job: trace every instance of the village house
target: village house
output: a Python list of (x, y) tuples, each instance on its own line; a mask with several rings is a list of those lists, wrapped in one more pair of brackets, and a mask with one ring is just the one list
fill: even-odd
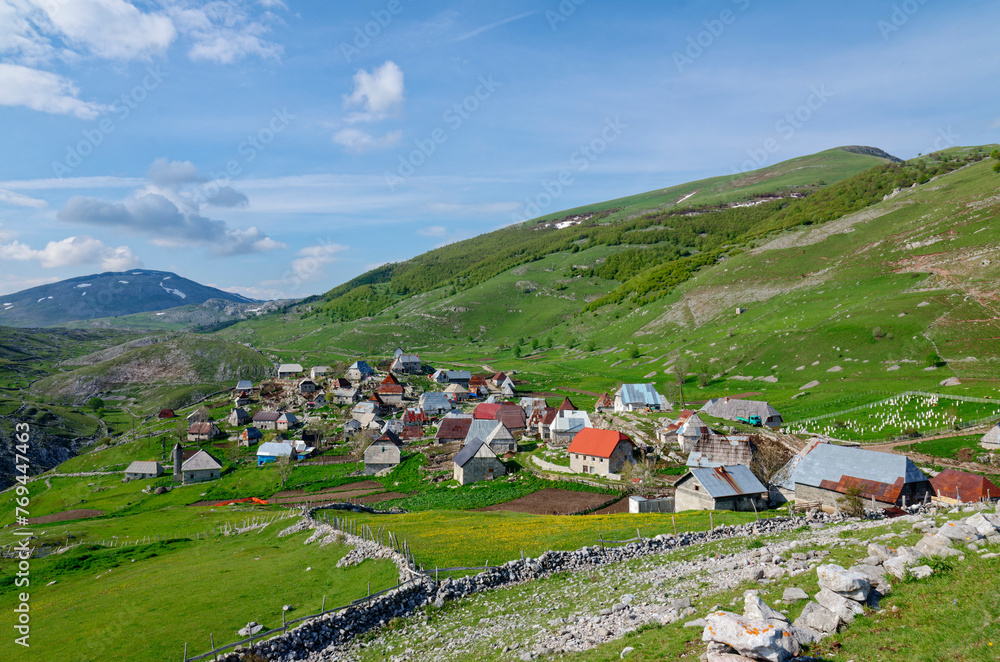
[(986, 450), (1000, 450), (1000, 423), (996, 424), (980, 439), (979, 445)]
[(419, 406), (424, 413), (431, 417), (437, 417), (452, 410), (452, 404), (448, 399), (446, 394), (439, 392), (426, 392), (421, 394), (418, 400)]
[(403, 402), (404, 392), (404, 388), (390, 372), (377, 388), (376, 392), (379, 398), (386, 404), (394, 406), (401, 406)]
[(451, 383), (444, 391), (449, 400), (455, 403), (464, 402), (468, 399), (469, 395), (468, 390), (459, 384), (455, 383)]
[(587, 427), (575, 434), (567, 450), (570, 458), (570, 470), (574, 473), (596, 474), (603, 476), (620, 473), (626, 463), (634, 463), (633, 454), (635, 445), (627, 435), (613, 430), (603, 430)]
[(368, 363), (362, 360), (360, 360), (350, 365), (346, 372), (346, 377), (354, 383), (360, 382), (370, 377), (374, 376), (375, 372)]
[(298, 391), (300, 395), (306, 396), (310, 396), (318, 390), (317, 383), (310, 379), (306, 378), (299, 381), (298, 386)]
[(852, 488), (858, 488), (869, 507), (903, 506), (923, 501), (935, 495), (931, 483), (912, 461), (905, 456), (825, 443), (817, 443), (806, 447), (807, 453), (792, 460), (796, 464), (789, 480), (794, 486), (794, 498), (797, 503), (818, 503), (826, 512), (836, 512), (840, 506), (839, 500)]
[(330, 371), (330, 367), (325, 365), (320, 366), (315, 366), (311, 367), (309, 375), (312, 380), (316, 380), (327, 375)]
[(783, 423), (780, 413), (767, 402), (725, 397), (710, 400), (699, 410), (709, 415), (729, 421), (755, 424), (758, 419), (759, 424), (771, 428), (779, 428)]
[(549, 440), (551, 444), (564, 446), (570, 443), (581, 430), (593, 427), (587, 412), (579, 410), (558, 410), (550, 426)]
[(401, 450), (398, 445), (389, 441), (377, 440), (367, 447), (363, 454), (364, 468), (364, 475), (374, 475), (382, 471), (398, 466), (401, 460)]
[(257, 451), (257, 465), (261, 466), (268, 463), (278, 462), (286, 458), (292, 462), (298, 459), (298, 453), (293, 444), (285, 442), (276, 442), (272, 441), (261, 444)]
[(499, 389), (501, 384), (508, 378), (507, 374), (501, 371), (495, 373), (487, 379), (488, 385), (494, 388)]
[(536, 433), (539, 438), (544, 440), (550, 436), (551, 430), (551, 426), (556, 417), (558, 410), (554, 407), (533, 408), (531, 417), (528, 423), (531, 430)]
[(463, 485), (486, 480), (491, 480), (506, 473), (506, 468), (496, 455), (484, 441), (479, 439), (473, 439), (460, 450), (453, 459), (454, 471), (453, 477), (458, 483)]
[(417, 407), (412, 407), (404, 410), (401, 419), (403, 426), (400, 437), (407, 440), (416, 439), (424, 436), (423, 427), (429, 423), (429, 418), (423, 410)]
[(526, 426), (526, 417), (523, 409), (517, 405), (512, 403), (482, 403), (475, 408), (473, 415), (474, 419), (489, 420), (497, 420), (501, 422), (511, 431), (523, 431)]
[(159, 477), (164, 473), (162, 465), (158, 462), (154, 461), (134, 461), (125, 469), (125, 477), (129, 479), (142, 479)]
[(183, 485), (202, 482), (216, 479), (221, 477), (222, 467), (221, 463), (204, 450), (200, 450), (182, 463), (181, 470)]
[(360, 399), (361, 395), (359, 390), (354, 388), (337, 388), (330, 393), (330, 401), (334, 404), (340, 404), (340, 405), (357, 403)]
[(344, 377), (337, 377), (328, 380), (327, 385), (329, 389), (348, 389), (352, 388), (352, 384), (349, 380)]
[(516, 393), (516, 389), (513, 380), (508, 377), (500, 386), (501, 397), (514, 397)]
[(610, 395), (604, 391), (595, 404), (595, 413), (610, 413), (614, 412), (614, 401)]
[(212, 422), (197, 422), (192, 424), (188, 427), (187, 436), (187, 441), (205, 441), (215, 439), (221, 435), (220, 430), (216, 424)]
[(391, 413), (395, 410), (395, 406), (385, 402), (377, 392), (371, 395), (368, 401), (372, 403), (373, 409), (374, 412), (381, 416), (385, 416)]
[(276, 422), (276, 429), (282, 431), (286, 431), (299, 425), (299, 421), (293, 413), (286, 412), (281, 414), (280, 414)]
[(466, 445), (474, 439), (481, 439), (498, 455), (516, 452), (517, 448), (516, 440), (512, 434), (500, 421), (479, 419), (472, 421), (464, 441)]
[(194, 410), (187, 415), (186, 420), (190, 424), (201, 422), (210, 422), (212, 419), (209, 410), (203, 406)]
[(409, 354), (401, 353), (395, 357), (390, 367), (390, 372), (410, 374), (418, 374), (422, 372), (422, 362), (419, 356), (415, 354)]
[(251, 392), (254, 388), (253, 382), (250, 380), (238, 380), (237, 384), (234, 390), (237, 392), (242, 391)]
[(263, 439), (263, 433), (257, 428), (253, 426), (250, 426), (241, 431), (239, 438), (240, 444), (242, 446), (248, 447), (257, 443)]
[(233, 409), (227, 420), (231, 426), (240, 426), (248, 424), (252, 419), (250, 415), (242, 407), (238, 407)]
[(432, 375), (432, 379), (439, 384), (458, 384), (464, 386), (468, 386), (472, 377), (471, 372), (466, 370), (461, 371), (449, 370), (444, 370), (438, 369)]
[(307, 409), (313, 409), (327, 405), (327, 399), (326, 394), (321, 391), (316, 393), (304, 404)]
[(470, 416), (454, 416), (448, 415), (440, 421), (438, 429), (435, 435), (435, 441), (440, 444), (444, 444), (459, 441), (464, 441), (467, 436), (473, 420)]
[(532, 397), (526, 397), (521, 398), (518, 402), (518, 406), (520, 406), (525, 413), (526, 420), (531, 418), (536, 408), (543, 409), (547, 406), (544, 398)]
[(252, 417), (252, 423), (258, 428), (262, 430), (277, 430), (277, 423), (282, 413), (275, 411), (266, 411), (262, 410), (255, 413)]
[(616, 393), (613, 402), (613, 411), (618, 412), (643, 411), (647, 409), (651, 411), (668, 411), (672, 408), (663, 396), (659, 394), (652, 383), (646, 384), (623, 384)]
[(359, 415), (354, 418), (360, 424), (360, 428), (366, 430), (380, 430), (385, 426), (385, 422), (380, 415), (379, 415), (373, 411)]
[(303, 372), (303, 368), (300, 364), (294, 363), (287, 364), (280, 364), (277, 371), (279, 379), (287, 379), (296, 377)]
[(930, 479), (937, 500), (950, 504), (985, 502), (996, 502), (1000, 497), (1000, 488), (990, 480), (982, 476), (952, 469), (945, 469)]
[(768, 500), (768, 490), (753, 474), (748, 467), (741, 465), (733, 465), (710, 468), (694, 468), (680, 478), (675, 485), (675, 511), (679, 512), (689, 510), (728, 510), (745, 512), (766, 509)]
[(711, 430), (694, 410), (683, 410), (676, 420), (670, 422), (656, 430), (657, 441), (662, 444), (678, 445), (685, 452), (690, 453), (699, 440), (712, 434)]

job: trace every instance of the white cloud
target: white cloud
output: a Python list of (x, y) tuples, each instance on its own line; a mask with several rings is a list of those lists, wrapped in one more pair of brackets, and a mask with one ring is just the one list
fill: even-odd
[(163, 53), (176, 38), (177, 32), (171, 19), (165, 15), (157, 13), (144, 13), (133, 5), (123, 0), (32, 0), (33, 4), (44, 12), (50, 24), (71, 43), (83, 46), (93, 54), (104, 59), (125, 61)]
[(154, 244), (162, 246), (209, 246), (211, 253), (223, 256), (265, 252), (287, 247), (283, 243), (273, 240), (256, 227), (240, 228), (231, 226), (224, 221), (207, 218), (201, 214), (202, 207), (242, 207), (248, 204), (247, 196), (228, 186), (221, 186), (200, 175), (193, 163), (158, 159), (149, 168), (150, 183), (123, 201), (111, 202), (92, 197), (72, 196), (57, 214), (57, 219), (68, 222), (114, 228), (148, 236)]
[(461, 215), (478, 214), (488, 214), (503, 213), (515, 211), (521, 208), (522, 204), (517, 202), (472, 203), (474, 204), (442, 203), (436, 202), (429, 205), (431, 212), (440, 213)]
[(45, 208), (48, 204), (43, 200), (34, 198), (8, 190), (0, 188), (0, 202), (17, 206), (35, 208)]
[(332, 138), (333, 142), (343, 146), (349, 151), (359, 153), (390, 147), (399, 143), (402, 136), (402, 131), (392, 131), (380, 137), (376, 137), (366, 131), (352, 127), (339, 130)]
[(455, 41), (462, 41), (468, 39), (495, 28), (532, 15), (538, 12), (533, 10), (491, 23), (480, 27), (466, 33), (458, 37)]
[(378, 121), (400, 110), (404, 101), (404, 76), (400, 67), (390, 60), (370, 72), (361, 69), (353, 76), (354, 86), (352, 93), (344, 98), (345, 108), (361, 107), (361, 111), (350, 114), (347, 119), (349, 123)]
[(426, 237), (444, 237), (448, 235), (448, 232), (446, 228), (442, 226), (430, 226), (416, 230), (417, 234)]
[(0, 105), (9, 106), (23, 106), (34, 110), (48, 113), (73, 115), (82, 119), (93, 119), (103, 111), (104, 107), (100, 105), (83, 101), (78, 98), (79, 90), (72, 82), (56, 74), (14, 64), (0, 63)]
[(99, 265), (102, 269), (112, 271), (121, 271), (138, 267), (143, 264), (128, 246), (111, 247), (92, 237), (84, 235), (78, 237), (74, 236), (58, 241), (49, 241), (43, 249), (37, 250), (21, 242), (0, 243), (0, 259), (20, 261), (37, 260), (43, 268), (50, 268), (83, 265)]
[(216, 0), (201, 7), (172, 7), (170, 11), (175, 24), (179, 30), (193, 41), (187, 55), (191, 60), (212, 62), (218, 64), (230, 64), (249, 56), (278, 60), (284, 52), (281, 46), (264, 38), (278, 18), (269, 10), (273, 8), (287, 9), (283, 2), (261, 2), (267, 11), (260, 16), (253, 16), (242, 3), (232, 0)]
[(305, 247), (297, 252), (297, 257), (292, 260), (289, 268), (281, 281), (267, 282), (263, 284), (269, 284), (296, 287), (302, 284), (319, 280), (324, 274), (324, 266), (335, 261), (338, 254), (350, 248), (344, 245), (330, 242), (323, 242), (316, 245)]

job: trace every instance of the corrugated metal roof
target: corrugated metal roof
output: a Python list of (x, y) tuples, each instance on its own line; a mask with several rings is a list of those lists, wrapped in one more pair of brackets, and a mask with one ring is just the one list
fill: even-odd
[(709, 495), (715, 498), (767, 493), (767, 489), (753, 474), (748, 467), (741, 465), (731, 465), (713, 468), (692, 468), (690, 472)]
[(763, 401), (746, 400), (738, 398), (721, 398), (708, 401), (700, 410), (712, 416), (736, 422), (737, 417), (748, 417), (754, 415), (759, 416), (763, 423), (767, 424), (769, 420), (774, 424), (780, 424), (782, 421), (780, 413), (768, 403)]
[(437, 410), (451, 410), (451, 404), (445, 394), (441, 392), (428, 392), (422, 394), (419, 399), (419, 403), (422, 409), (426, 410), (430, 409)]
[(253, 416), (252, 420), (256, 422), (276, 422), (281, 416), (280, 412), (274, 411), (258, 411)]
[(157, 461), (134, 461), (126, 468), (126, 473), (158, 474), (163, 472), (161, 466)]
[(930, 479), (935, 492), (940, 496), (952, 499), (959, 499), (964, 502), (974, 502), (983, 499), (995, 499), (1000, 498), (1000, 488), (985, 477), (952, 469), (946, 469)]
[(815, 487), (833, 488), (828, 485), (839, 485), (845, 488), (851, 486), (841, 481), (846, 478), (861, 481), (859, 485), (867, 491), (874, 489), (878, 495), (891, 496), (873, 485), (896, 486), (900, 489), (905, 484), (927, 481), (927, 477), (906, 456), (831, 444), (816, 444), (798, 463), (792, 476), (792, 482)]
[(295, 363), (291, 363), (289, 364), (280, 364), (278, 368), (278, 373), (287, 373), (302, 372), (303, 370), (302, 365)]
[(578, 432), (583, 429), (593, 427), (591, 421), (587, 412), (578, 410), (558, 410), (551, 424), (554, 429), (558, 432)]
[(695, 444), (687, 459), (687, 467), (712, 467), (732, 465), (741, 465), (750, 466), (754, 448), (747, 437), (734, 437), (710, 436), (700, 438)]
[(367, 447), (364, 453), (364, 460), (365, 464), (399, 464), (401, 457), (401, 451), (397, 445), (390, 443), (381, 443), (378, 440)]
[(289, 457), (294, 450), (294, 448), (291, 444), (278, 442), (267, 442), (262, 444), (258, 447), (257, 456), (285, 457)]
[(469, 443), (474, 439), (486, 440), (496, 427), (501, 425), (497, 420), (475, 419), (472, 420), (464, 440), (465, 445)]
[(252, 381), (248, 380), (239, 380), (236, 386), (235, 390), (242, 391), (248, 391), (253, 389), (253, 385)]
[(661, 407), (663, 403), (661, 395), (657, 392), (654, 384), (648, 383), (646, 384), (623, 384), (619, 392), (620, 398), (623, 403), (630, 404), (642, 404), (651, 407)]
[(472, 422), (471, 418), (444, 417), (441, 422), (438, 430), (435, 436), (438, 439), (464, 439), (467, 435)]

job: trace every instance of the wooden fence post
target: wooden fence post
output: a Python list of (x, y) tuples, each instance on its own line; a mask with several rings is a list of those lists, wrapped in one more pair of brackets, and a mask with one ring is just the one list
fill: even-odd
[(210, 632), (210, 639), (211, 647), (213, 654), (213, 659), (217, 661), (218, 659), (218, 654), (216, 650), (215, 649), (214, 638), (214, 634)]
[(710, 519), (710, 531), (714, 531), (714, 521), (712, 513), (712, 511), (709, 511)]
[(675, 515), (672, 514), (672, 521), (674, 533), (675, 537), (677, 535), (677, 531)]
[(320, 614), (322, 614), (325, 610), (325, 602), (326, 596), (324, 595), (323, 594), (322, 603)]
[(185, 642), (184, 647), (183, 661), (186, 662), (187, 662), (187, 642)]

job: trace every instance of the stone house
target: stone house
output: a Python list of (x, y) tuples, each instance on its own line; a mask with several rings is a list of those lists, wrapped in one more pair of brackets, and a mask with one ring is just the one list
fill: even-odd
[(354, 388), (337, 388), (330, 393), (330, 402), (334, 404), (352, 404), (357, 403), (360, 399), (361, 395), (359, 390)]
[(308, 396), (316, 392), (318, 389), (316, 382), (308, 378), (306, 378), (299, 381), (298, 386), (299, 395)]
[(439, 392), (426, 392), (420, 395), (418, 402), (419, 406), (428, 416), (435, 417), (439, 416), (448, 412), (452, 409), (452, 404), (448, 399), (446, 394)]
[(401, 458), (401, 450), (399, 446), (387, 440), (375, 440), (364, 452), (364, 475), (373, 475), (383, 470), (393, 468), (399, 465)]
[(182, 464), (181, 471), (183, 484), (189, 484), (203, 482), (220, 478), (221, 477), (222, 467), (221, 463), (204, 450), (200, 450)]
[(213, 422), (195, 422), (190, 425), (187, 432), (187, 441), (205, 441), (214, 439), (220, 436), (221, 432), (217, 425)]
[(469, 396), (469, 391), (461, 385), (452, 382), (444, 391), (449, 400), (453, 402), (465, 402)]
[(419, 355), (401, 353), (395, 357), (390, 367), (390, 372), (403, 373), (408, 373), (413, 374), (422, 372), (422, 362)]
[(303, 372), (303, 368), (300, 364), (294, 363), (288, 364), (280, 364), (278, 368), (278, 379), (292, 378)]
[(633, 456), (634, 442), (625, 434), (612, 430), (603, 430), (587, 427), (577, 432), (567, 450), (570, 458), (570, 472), (603, 475), (618, 474), (626, 464), (634, 462)]
[(470, 416), (447, 416), (440, 421), (437, 432), (435, 434), (435, 439), (437, 443), (442, 444), (465, 440), (467, 436), (473, 420)]
[(484, 419), (472, 420), (464, 441), (465, 445), (475, 440), (483, 440), (495, 454), (500, 455), (516, 452), (517, 448), (516, 440), (513, 435), (500, 421)]
[(753, 459), (757, 451), (756, 446), (751, 442), (749, 437), (735, 435), (727, 436), (711, 435), (700, 439), (695, 443), (687, 458), (686, 464), (689, 468), (702, 467), (712, 467), (736, 465), (752, 466)]
[(277, 428), (278, 419), (281, 417), (281, 413), (276, 411), (264, 411), (263, 410), (255, 413), (252, 417), (252, 423), (258, 428), (262, 430), (276, 430)]
[(240, 445), (248, 447), (259, 442), (259, 441), (263, 439), (263, 434), (259, 429), (253, 426), (249, 426), (240, 432), (239, 441)]
[(330, 371), (330, 366), (315, 366), (311, 367), (310, 372), (310, 378), (313, 380), (323, 377)]
[(773, 428), (779, 428), (784, 423), (781, 415), (775, 408), (765, 401), (756, 401), (725, 397), (709, 400), (700, 410), (711, 416), (739, 423), (739, 419), (751, 419), (758, 416), (762, 425)]
[(346, 378), (355, 383), (360, 382), (370, 377), (374, 376), (375, 372), (367, 362), (362, 360), (354, 362), (347, 370), (346, 373)]
[(286, 431), (299, 425), (299, 421), (293, 413), (289, 412), (280, 414), (276, 422), (276, 430)]
[(720, 510), (749, 511), (766, 509), (768, 500), (768, 490), (753, 474), (748, 467), (741, 465), (733, 465), (710, 468), (694, 468), (680, 478), (675, 485), (675, 510), (679, 512), (687, 510)]
[(454, 469), (454, 479), (462, 485), (486, 480), (491, 480), (506, 473), (506, 468), (496, 455), (485, 442), (479, 439), (474, 439), (460, 450), (453, 459)]
[(125, 477), (129, 479), (138, 479), (153, 478), (161, 476), (164, 472), (162, 466), (157, 461), (134, 461), (125, 469)]
[(549, 441), (554, 445), (564, 446), (570, 443), (581, 430), (593, 427), (589, 416), (586, 411), (562, 409), (556, 412), (549, 428)]
[(231, 426), (241, 426), (250, 423), (252, 420), (251, 416), (241, 407), (237, 407), (232, 410), (227, 420)]
[(595, 404), (595, 413), (610, 413), (614, 411), (614, 401), (608, 393), (604, 391)]

